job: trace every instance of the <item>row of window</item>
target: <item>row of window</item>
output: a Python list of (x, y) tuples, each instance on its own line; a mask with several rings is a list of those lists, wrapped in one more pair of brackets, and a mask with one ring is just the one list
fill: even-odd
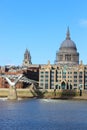
[[(46, 71), (45, 74), (47, 77), (49, 75), (48, 71), (47, 73)], [(65, 74), (66, 76), (66, 73), (60, 73), (62, 72), (58, 73), (57, 72), (57, 76), (59, 74)], [(44, 73), (42, 72), (41, 71), (41, 76), (44, 76)], [(74, 72), (74, 75), (77, 76), (77, 72)], [(82, 76), (82, 72), (81, 73), (80, 71), (79, 76)], [(51, 75), (54, 76), (54, 72), (52, 72)], [(68, 71), (68, 74), (72, 74), (72, 72), (69, 73)], [(86, 75), (87, 73), (87, 72), (85, 73)]]
[[(46, 76), (41, 75), (41, 78), (45, 78), (43, 77), (47, 78), (50, 76), (46, 75)], [(64, 78), (66, 78), (66, 76), (64, 74), (62, 77)], [(57, 78), (61, 78), (61, 77), (61, 76), (57, 76)], [(72, 78), (72, 76), (68, 76), (68, 78)], [(76, 77), (78, 76), (74, 76), (74, 79), (78, 78)], [(80, 80), (82, 77), (83, 76), (79, 76)], [(54, 76), (52, 76), (50, 77), (54, 79)], [(87, 77), (86, 75), (85, 80)]]
[[(41, 75), (41, 78), (44, 79), (44, 78), (47, 79), (50, 77), (46, 76), (45, 77)], [(51, 76), (50, 79), (53, 80), (54, 80), (54, 76)], [(64, 75), (63, 74), (62, 78), (64, 78), (65, 80), (66, 76)], [(60, 78), (62, 77), (60, 76), (57, 76), (57, 79)], [(77, 79), (77, 76), (74, 76), (74, 79)], [(82, 79), (82, 76), (79, 76), (79, 79)], [(72, 78), (72, 76), (68, 76), (68, 78)], [(84, 78), (87, 79), (87, 77)]]

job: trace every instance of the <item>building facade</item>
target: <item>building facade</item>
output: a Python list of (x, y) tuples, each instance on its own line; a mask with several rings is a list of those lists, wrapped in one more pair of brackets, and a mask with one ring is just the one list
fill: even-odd
[(42, 66), (39, 72), (39, 84), (40, 88), (45, 89), (87, 89), (87, 66), (84, 66), (82, 63), (82, 61), (79, 65), (75, 66), (68, 66), (66, 65), (62, 66), (58, 65), (54, 65), (48, 64), (44, 66)]
[(41, 67), (39, 71), (39, 84), (40, 88), (45, 89), (87, 89), (87, 65), (83, 65), (82, 60), (79, 65), (79, 53), (77, 52), (77, 48), (75, 43), (71, 40), (70, 36), (69, 27), (67, 30), (66, 38), (61, 44), (59, 50), (56, 54), (56, 58), (55, 63), (54, 65), (51, 65), (49, 61), (47, 65), (41, 66)]

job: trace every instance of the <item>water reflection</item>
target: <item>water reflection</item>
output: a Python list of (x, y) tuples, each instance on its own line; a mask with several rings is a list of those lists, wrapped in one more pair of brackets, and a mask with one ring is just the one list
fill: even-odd
[(12, 101), (4, 100), (0, 100), (0, 130), (87, 130), (87, 102), (85, 101), (75, 101), (59, 100), (55, 100), (47, 99), (49, 100), (39, 99), (28, 99), (24, 100), (21, 100), (13, 102)]

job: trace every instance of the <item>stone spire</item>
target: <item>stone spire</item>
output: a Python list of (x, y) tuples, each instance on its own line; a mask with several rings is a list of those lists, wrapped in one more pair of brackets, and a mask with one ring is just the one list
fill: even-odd
[(26, 50), (24, 54), (24, 58), (23, 63), (24, 66), (29, 66), (27, 65), (32, 64), (31, 60), (31, 56), (30, 53), (26, 47)]
[(66, 40), (70, 40), (70, 33), (69, 28), (68, 26), (66, 36)]
[(30, 53), (26, 47), (25, 55), (24, 53), (24, 59), (29, 60), (31, 58)]

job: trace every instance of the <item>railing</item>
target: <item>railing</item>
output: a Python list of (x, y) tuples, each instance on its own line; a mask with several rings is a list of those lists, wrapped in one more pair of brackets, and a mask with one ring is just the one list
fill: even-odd
[[(32, 83), (40, 83), (37, 81), (33, 80), (26, 78), (28, 77), (23, 76), (19, 81), (21, 82)], [(18, 75), (10, 75), (0, 74), (0, 77), (7, 77), (12, 80), (14, 80), (18, 78), (20, 76)]]

